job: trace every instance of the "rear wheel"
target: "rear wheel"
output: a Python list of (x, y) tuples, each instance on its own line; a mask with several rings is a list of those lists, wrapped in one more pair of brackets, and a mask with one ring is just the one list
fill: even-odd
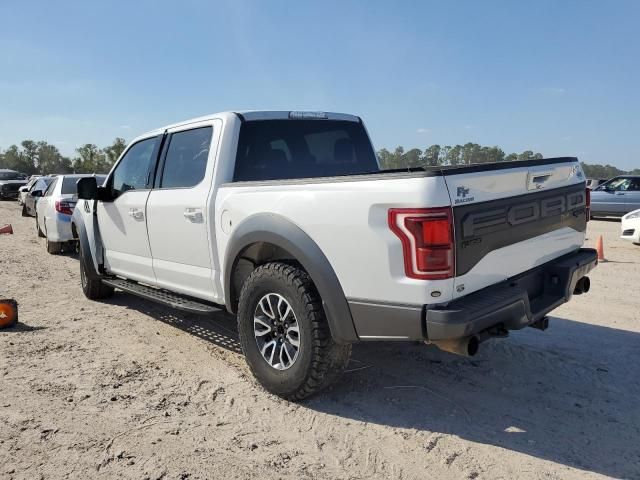
[(104, 285), (100, 279), (92, 279), (87, 274), (85, 264), (85, 259), (83, 255), (82, 248), (79, 248), (80, 256), (79, 260), (80, 266), (81, 285), (84, 295), (91, 300), (97, 300), (109, 297), (114, 293), (114, 288), (108, 285)]
[(345, 369), (350, 356), (351, 344), (339, 345), (333, 341), (317, 290), (306, 272), (292, 265), (275, 262), (263, 265), (254, 270), (244, 284), (240, 295), (237, 320), (241, 343), (248, 364), (255, 377), (265, 389), (288, 400), (298, 401), (310, 396), (328, 385)]
[(48, 253), (53, 254), (60, 254), (62, 250), (62, 243), (49, 241), (48, 237), (46, 240), (46, 248)]

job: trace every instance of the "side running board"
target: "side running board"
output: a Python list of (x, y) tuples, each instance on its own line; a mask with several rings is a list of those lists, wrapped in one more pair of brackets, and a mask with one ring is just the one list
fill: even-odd
[(169, 306), (176, 309), (192, 313), (203, 314), (209, 314), (222, 311), (222, 308), (185, 296), (162, 289), (152, 287), (141, 284), (134, 281), (117, 278), (103, 278), (101, 283), (117, 288), (121, 290), (155, 302)]

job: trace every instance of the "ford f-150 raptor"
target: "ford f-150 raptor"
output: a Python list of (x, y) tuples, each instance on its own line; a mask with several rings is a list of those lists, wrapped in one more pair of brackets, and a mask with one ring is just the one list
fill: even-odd
[(450, 352), (473, 356), (483, 340), (528, 326), (546, 329), (549, 311), (590, 288), (587, 274), (597, 263), (596, 251), (582, 248), (589, 214), (589, 195), (582, 170), (576, 158), (565, 158), (383, 171), (360, 117), (338, 113), (261, 111), (220, 113), (161, 128), (137, 137), (125, 150), (101, 186), (91, 176), (78, 181), (79, 203), (73, 215), (73, 230), (79, 241), (82, 291), (90, 300), (108, 297), (116, 288), (191, 312), (209, 313), (224, 309), (237, 315), (240, 342), (251, 370), (264, 388), (287, 399), (299, 400), (321, 389), (345, 368), (354, 342), (380, 340), (426, 341)]

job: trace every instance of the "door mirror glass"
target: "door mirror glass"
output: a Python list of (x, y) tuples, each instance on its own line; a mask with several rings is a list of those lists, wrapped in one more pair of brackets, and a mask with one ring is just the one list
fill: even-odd
[(77, 182), (77, 190), (79, 199), (92, 200), (97, 199), (97, 182), (95, 177), (82, 177)]

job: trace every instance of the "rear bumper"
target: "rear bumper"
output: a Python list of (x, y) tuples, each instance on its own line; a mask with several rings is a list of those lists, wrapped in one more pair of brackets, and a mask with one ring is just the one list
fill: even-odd
[(542, 319), (551, 311), (570, 299), (578, 281), (597, 265), (597, 252), (593, 249), (582, 249), (561, 257), (505, 281), (488, 287), (454, 301), (444, 306), (415, 306), (385, 305), (353, 300), (349, 303), (360, 340), (426, 340), (433, 341), (462, 338), (482, 332), (493, 327), (500, 326), (508, 330), (520, 329)]
[(46, 235), (50, 241), (57, 242), (66, 242), (74, 240), (74, 239), (71, 227), (71, 216), (63, 214), (56, 214), (53, 221), (47, 221)]
[(443, 308), (427, 309), (425, 320), (428, 340), (437, 340), (459, 338), (479, 333), (498, 324), (509, 330), (520, 329), (541, 319), (551, 311), (569, 300), (573, 294), (577, 282), (597, 265), (597, 252), (593, 249), (581, 249), (576, 252), (562, 257), (510, 279), (464, 297), (451, 303)]

